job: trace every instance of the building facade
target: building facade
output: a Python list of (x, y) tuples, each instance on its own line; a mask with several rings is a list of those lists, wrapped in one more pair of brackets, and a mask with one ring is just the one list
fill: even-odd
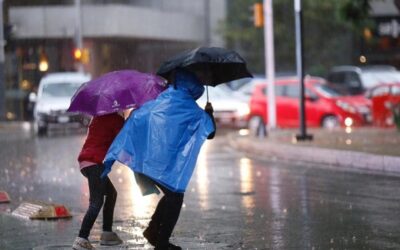
[(35, 90), (41, 77), (48, 72), (71, 71), (81, 70), (95, 77), (107, 72), (120, 69), (135, 69), (147, 72), (155, 72), (161, 63), (170, 56), (181, 51), (199, 46), (225, 46), (219, 31), (219, 25), (225, 19), (226, 11), (225, 0), (198, 0), (194, 1), (178, 0), (74, 0), (45, 0), (37, 1), (15, 0), (6, 2), (6, 23), (10, 33), (6, 49), (6, 95), (8, 115), (8, 119), (29, 119), (29, 106), (26, 99), (29, 92)]

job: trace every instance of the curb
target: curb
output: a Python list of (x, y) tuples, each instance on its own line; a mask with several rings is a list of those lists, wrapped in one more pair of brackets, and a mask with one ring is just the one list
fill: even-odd
[(269, 142), (264, 140), (264, 139), (252, 138), (248, 136), (239, 136), (230, 134), (228, 137), (229, 143), (233, 148), (262, 159), (263, 160), (279, 160), (295, 162), (299, 161), (317, 164), (322, 164), (321, 168), (331, 168), (343, 170), (358, 170), (378, 173), (387, 175), (394, 174), (400, 174), (400, 157), (384, 155), (379, 155), (361, 152), (322, 148), (305, 146), (305, 147)]

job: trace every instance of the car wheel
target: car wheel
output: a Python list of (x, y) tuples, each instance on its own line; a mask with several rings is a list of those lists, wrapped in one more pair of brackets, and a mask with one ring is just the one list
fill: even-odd
[(331, 129), (334, 128), (339, 127), (339, 119), (335, 116), (333, 115), (329, 115), (324, 117), (321, 124), (323, 128)]
[(265, 137), (267, 134), (266, 127), (264, 123), (262, 118), (259, 116), (254, 116), (252, 117), (251, 117), (248, 123), (248, 128), (250, 132), (250, 134), (259, 137)]

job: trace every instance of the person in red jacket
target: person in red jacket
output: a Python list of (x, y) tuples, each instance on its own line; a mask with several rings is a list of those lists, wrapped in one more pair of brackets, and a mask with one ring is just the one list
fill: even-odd
[(88, 180), (90, 194), (89, 203), (89, 207), (83, 219), (79, 233), (74, 242), (72, 248), (76, 250), (95, 249), (88, 239), (90, 232), (97, 217), (103, 206), (103, 231), (100, 240), (100, 245), (117, 245), (123, 242), (113, 230), (112, 232), (113, 216), (117, 195), (117, 191), (108, 177), (101, 177), (104, 167), (102, 163), (109, 147), (123, 126), (124, 122), (123, 112), (119, 112), (100, 116), (93, 117), (89, 126), (87, 137), (78, 158), (81, 172)]

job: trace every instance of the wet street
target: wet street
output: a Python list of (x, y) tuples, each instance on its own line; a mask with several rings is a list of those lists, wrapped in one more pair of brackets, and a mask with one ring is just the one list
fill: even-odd
[[(215, 140), (209, 141), (203, 146), (193, 178), (185, 195), (184, 206), (172, 240), (186, 249), (341, 249), (400, 249), (400, 178), (320, 169), (294, 162), (290, 164), (271, 161), (265, 162), (255, 160), (230, 148), (224, 135), (220, 134)], [(0, 132), (0, 190), (8, 191), (12, 203), (0, 204), (0, 249), (69, 249), (78, 232), (81, 220), (88, 204), (88, 189), (85, 178), (80, 174), (76, 158), (84, 140), (84, 133), (55, 134), (39, 139), (26, 130), (15, 129)], [(140, 235), (146, 226), (159, 198), (154, 195), (142, 197), (135, 184), (132, 172), (124, 166), (116, 166), (110, 176), (118, 192), (114, 229), (125, 241), (123, 246), (103, 249), (152, 249)], [(40, 201), (66, 204), (73, 216), (71, 220), (27, 220), (12, 216), (10, 212), (23, 201)], [(101, 215), (92, 230), (91, 238), (97, 245), (101, 231)]]

